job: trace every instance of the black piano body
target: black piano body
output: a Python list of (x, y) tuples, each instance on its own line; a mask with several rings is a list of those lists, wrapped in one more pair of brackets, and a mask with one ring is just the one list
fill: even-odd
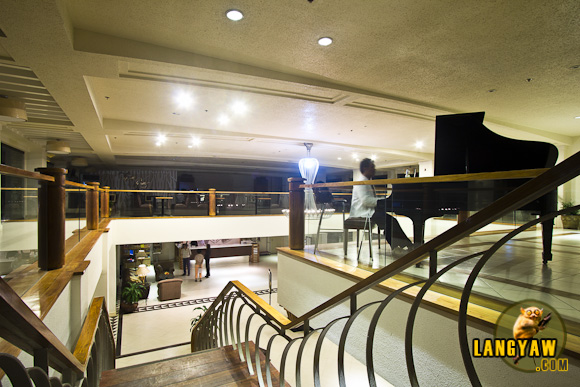
[[(505, 171), (554, 167), (559, 152), (554, 145), (548, 143), (510, 139), (499, 135), (483, 126), (484, 112), (472, 113), (437, 116), (436, 125), (434, 172), (435, 176), (458, 174)], [(409, 217), (413, 222), (415, 244), (423, 244), (425, 221), (430, 218), (451, 214), (457, 214), (461, 211), (478, 211), (524, 183), (530, 179), (507, 179), (465, 182), (397, 184), (393, 186), (393, 192), (388, 201), (387, 208), (391, 207), (391, 212)], [(557, 193), (554, 191), (521, 208), (540, 216), (557, 210)], [(542, 222), (543, 242), (543, 262), (551, 261), (551, 250), (553, 221)]]

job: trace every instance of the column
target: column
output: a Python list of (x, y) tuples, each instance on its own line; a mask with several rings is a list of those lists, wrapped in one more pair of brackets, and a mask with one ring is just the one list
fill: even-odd
[(48, 270), (59, 269), (64, 265), (65, 251), (65, 182), (67, 170), (60, 168), (36, 168), (37, 172), (54, 177), (55, 182), (39, 181), (38, 198), (38, 265), (41, 270)]
[(88, 230), (97, 230), (99, 221), (99, 193), (98, 189), (100, 184), (99, 182), (90, 182), (86, 184), (94, 188), (92, 189), (87, 189), (86, 194), (86, 224)]
[(304, 188), (300, 188), (300, 185), (304, 183), (304, 178), (288, 178), (289, 186), (289, 247), (293, 250), (304, 250), (305, 224), (304, 205), (305, 197)]
[(109, 218), (110, 216), (109, 192), (110, 187), (106, 186), (105, 185), (101, 191), (100, 210), (100, 217), (103, 218)]
[(209, 216), (216, 216), (216, 197), (215, 195), (216, 189), (210, 188), (209, 191)]

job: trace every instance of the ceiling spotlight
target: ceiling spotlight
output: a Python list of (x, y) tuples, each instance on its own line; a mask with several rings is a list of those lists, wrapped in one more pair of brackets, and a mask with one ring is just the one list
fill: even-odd
[(192, 140), (190, 148), (194, 146), (197, 147), (200, 145), (201, 141), (199, 138), (193, 137), (192, 136)]
[(240, 101), (237, 101), (232, 104), (232, 111), (237, 114), (244, 114), (248, 111), (248, 107), (247, 106), (244, 102)]
[(376, 155), (372, 154), (374, 155), (371, 155), (370, 159), (371, 157), (371, 160), (375, 161), (376, 159)]
[(359, 156), (355, 153), (353, 153), (352, 156), (353, 159), (357, 159), (358, 157)]
[(159, 146), (160, 146), (165, 143), (166, 139), (166, 136), (164, 135), (158, 135), (156, 141), (156, 145)]
[(226, 14), (227, 18), (233, 21), (238, 21), (242, 19), (244, 17), (241, 11), (233, 9), (226, 12)]
[(193, 145), (188, 145), (188, 148), (191, 149), (193, 148)]
[(180, 108), (187, 109), (193, 104), (193, 98), (191, 94), (186, 92), (181, 92), (175, 96), (175, 101)]
[(342, 158), (340, 157), (336, 158), (339, 160), (342, 160)]
[(328, 46), (333, 43), (333, 42), (332, 38), (328, 37), (323, 37), (318, 40), (318, 44), (322, 46)]
[(219, 116), (218, 121), (221, 125), (227, 125), (230, 121), (229, 117), (227, 115), (223, 114)]
[(416, 140), (415, 147), (417, 149), (422, 149), (424, 145), (423, 141), (419, 140), (417, 142)]

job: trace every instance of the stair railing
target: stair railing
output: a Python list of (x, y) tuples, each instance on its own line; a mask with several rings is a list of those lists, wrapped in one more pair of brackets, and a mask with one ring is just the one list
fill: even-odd
[[(363, 280), (299, 317), (291, 321), (282, 315), (238, 281), (233, 281), (228, 284), (193, 328), (191, 344), (192, 352), (231, 344), (237, 349), (241, 360), (246, 362), (250, 373), (254, 374), (249, 348), (249, 332), (252, 319), (257, 316), (263, 320), (254, 339), (256, 349), (254, 362), (260, 386), (272, 385), (270, 369), (272, 343), (279, 337), (287, 341), (280, 362), (280, 386), (283, 386), (288, 354), (293, 344), (300, 342), (296, 362), (296, 385), (301, 386), (301, 363), (307, 341), (318, 335), (315, 350), (313, 369), (315, 387), (320, 385), (320, 357), (323, 340), (334, 324), (345, 320), (345, 325), (340, 336), (338, 359), (339, 385), (345, 386), (344, 360), (347, 335), (356, 318), (365, 310), (374, 306), (376, 310), (369, 324), (366, 347), (366, 359), (368, 380), (371, 386), (377, 385), (374, 373), (373, 344), (378, 320), (389, 303), (410, 288), (423, 284), (418, 291), (408, 316), (405, 340), (405, 353), (409, 378), (411, 385), (418, 386), (412, 347), (413, 329), (416, 315), (423, 297), (436, 280), (461, 263), (480, 257), (471, 274), (463, 291), (459, 311), (458, 333), (464, 365), (470, 381), (474, 386), (481, 386), (480, 381), (472, 362), (466, 333), (467, 311), (471, 290), (479, 272), (495, 251), (510, 239), (534, 225), (580, 208), (579, 206), (549, 214), (529, 222), (506, 235), (489, 249), (456, 260), (426, 280), (412, 283), (393, 291), (386, 299), (361, 306), (357, 306), (357, 295), (373, 287), (478, 230), (502, 216), (554, 190), (559, 186), (580, 175), (580, 156), (579, 152), (516, 189), (467, 219)], [(350, 315), (337, 318), (320, 328), (311, 329), (310, 324), (311, 319), (341, 304), (350, 299)], [(266, 382), (260, 368), (260, 338), (264, 327), (271, 327), (275, 332), (266, 344)], [(241, 316), (246, 305), (252, 312), (245, 322), (245, 337), (241, 336)], [(580, 350), (580, 339), (570, 336), (566, 348), (576, 351)], [(304, 337), (290, 338), (286, 333), (288, 329), (301, 327), (304, 332)], [(233, 311), (238, 304), (237, 314)]]
[[(100, 297), (93, 299), (75, 348), (72, 353), (24, 302), (4, 280), (0, 278), (0, 336), (34, 358), (34, 367), (26, 368), (19, 359), (9, 354), (0, 354), (0, 367), (15, 386), (43, 386), (70, 385), (76, 385), (79, 381), (82, 386), (98, 386), (101, 372), (115, 367), (115, 361), (114, 340), (104, 297)], [(60, 372), (63, 380), (48, 376), (50, 368)]]

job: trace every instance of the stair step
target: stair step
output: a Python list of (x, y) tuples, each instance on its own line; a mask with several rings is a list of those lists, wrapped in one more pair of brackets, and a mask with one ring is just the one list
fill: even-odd
[[(258, 386), (257, 376), (250, 375), (245, 362), (241, 362), (238, 356), (238, 351), (231, 346), (197, 352), (192, 354), (164, 360), (117, 369), (102, 372), (100, 387), (124, 386), (128, 387), (135, 386), (143, 387), (148, 386), (201, 386), (205, 387), (218, 386)], [(279, 385), (279, 372), (271, 367), (273, 385)], [(265, 376), (265, 357), (260, 349), (261, 368)], [(250, 350), (253, 360), (255, 348), (254, 342), (249, 342)]]

